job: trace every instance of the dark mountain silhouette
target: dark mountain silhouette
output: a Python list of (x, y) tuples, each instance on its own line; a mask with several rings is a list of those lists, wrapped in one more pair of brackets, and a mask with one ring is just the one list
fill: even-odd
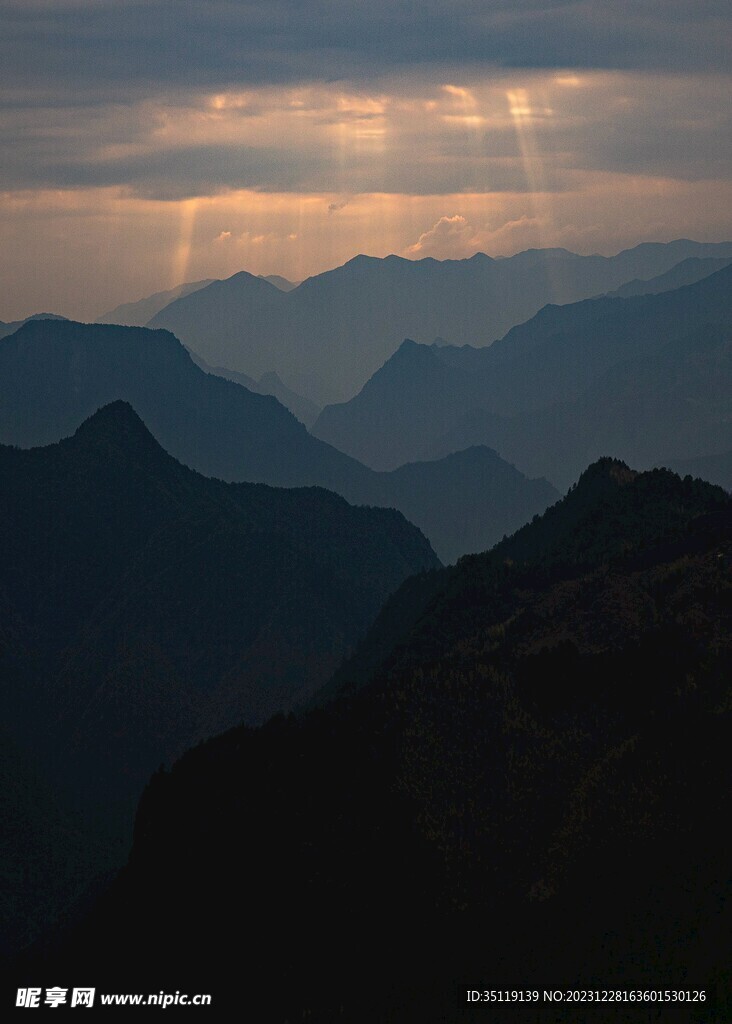
[(580, 256), (561, 249), (532, 250), (499, 260), (479, 253), (467, 260), (407, 260), (393, 255), (383, 259), (360, 255), (334, 270), (311, 277), (287, 294), (244, 271), (172, 303), (150, 320), (150, 327), (168, 329), (212, 365), (226, 366), (256, 378), (273, 369), (297, 391), (321, 406), (350, 398), (396, 349), (405, 336), (427, 344), (438, 336), (454, 345), (488, 345), (514, 325), (524, 322), (548, 302), (569, 303), (616, 288), (632, 278), (659, 276), (687, 257), (732, 257), (732, 243), (707, 244), (681, 240), (665, 244), (643, 244), (612, 257)]
[[(96, 627), (132, 642), (135, 629), (143, 640), (162, 644), (166, 629), (175, 633), (171, 656), (185, 664), (185, 681), (211, 690), (220, 657), (245, 677), (243, 654), (249, 644), (269, 631), (296, 601), (307, 621), (306, 644), (320, 645), (335, 660), (377, 611), (383, 599), (406, 574), (438, 563), (425, 538), (395, 510), (350, 507), (342, 498), (317, 488), (287, 490), (252, 484), (229, 484), (199, 476), (164, 452), (127, 402), (115, 402), (96, 413), (70, 438), (48, 447), (25, 450), (1, 447), (3, 477), (14, 485), (4, 490), (5, 545), (13, 545), (12, 579), (6, 581), (15, 615), (44, 633), (61, 633), (67, 657), (70, 637), (83, 632), (86, 655), (73, 654), (75, 661), (101, 655), (104, 645), (100, 634), (91, 642), (91, 623), (104, 608)], [(260, 718), (281, 702), (277, 687), (263, 685), (263, 668), (252, 676), (255, 689), (241, 700), (250, 709), (237, 711), (239, 717)], [(152, 625), (159, 588), (171, 588), (181, 621)], [(326, 613), (325, 644), (312, 630), (313, 618), (328, 608), (328, 586), (337, 592), (337, 605)], [(307, 659), (303, 653), (290, 668), (296, 688), (309, 689)], [(185, 635), (184, 620), (192, 615), (198, 622), (195, 639)], [(122, 632), (109, 625), (119, 615), (134, 616)], [(199, 668), (194, 663), (191, 644), (204, 646)], [(213, 661), (205, 646), (218, 642), (221, 654)], [(345, 585), (355, 606), (349, 609), (341, 588)], [(183, 559), (189, 560), (188, 584), (183, 582)], [(99, 687), (98, 672), (90, 672), (90, 683)], [(207, 583), (204, 573), (215, 565), (217, 571)], [(227, 569), (224, 558), (228, 547), (232, 565)], [(211, 610), (204, 614), (201, 601), (209, 601)], [(159, 615), (170, 615), (163, 602)], [(280, 640), (278, 657), (286, 645)]]
[(692, 459), (666, 459), (664, 465), (681, 475), (689, 475), (723, 487), (728, 491), (732, 491), (732, 450), (719, 454), (704, 456)]
[(96, 322), (122, 325), (127, 326), (143, 326), (162, 309), (175, 300), (186, 296), (211, 284), (213, 279), (206, 279), (200, 281), (181, 284), (171, 289), (155, 293), (135, 302), (121, 304), (108, 312), (97, 318)]
[(624, 298), (596, 298), (565, 306), (549, 306), (487, 349), (420, 346), (406, 342), (350, 403), (325, 408), (312, 429), (317, 436), (378, 469), (387, 469), (414, 458), (439, 457), (472, 444), (488, 444), (528, 474), (545, 476), (565, 488), (587, 462), (609, 450), (649, 467), (671, 456), (683, 458), (719, 451), (732, 443), (726, 397), (730, 387), (730, 342), (732, 327), (732, 267), (728, 266), (694, 284), (662, 294)]
[[(432, 630), (437, 630), (437, 618), (443, 618), (437, 636), (452, 628), (447, 622), (448, 615), (463, 616), (471, 602), (475, 602), (476, 629), (485, 610), (487, 584), (499, 594), (498, 581), (526, 573), (541, 583), (559, 577), (570, 577), (642, 550), (654, 552), (686, 540), (690, 520), (730, 509), (730, 499), (721, 488), (690, 478), (682, 480), (665, 468), (638, 474), (616, 459), (602, 458), (586, 470), (565, 497), (486, 553), (465, 558), (456, 566), (410, 579), (385, 603), (370, 632), (352, 658), (339, 668), (323, 692), (330, 697), (344, 690), (353, 691), (371, 678), (377, 668), (388, 671), (392, 662), (411, 646), (427, 659)], [(457, 632), (472, 628), (462, 621)], [(512, 604), (499, 612), (511, 615)], [(722, 518), (721, 525), (729, 527), (729, 520)], [(601, 628), (613, 629), (610, 620)]]
[[(112, 838), (101, 829), (91, 827), (82, 814), (72, 812), (41, 766), (33, 751), (21, 750), (4, 726), (0, 734), (0, 817), (4, 831), (0, 866), (3, 882), (0, 898), (0, 957), (8, 956), (32, 942), (43, 928), (63, 915), (67, 908), (83, 898), (94, 878), (100, 885), (108, 884), (127, 856), (128, 842)], [(7, 671), (2, 671), (3, 684), (8, 685)], [(3, 659), (7, 648), (3, 643)]]
[(0, 322), (0, 338), (6, 337), (14, 333), (22, 326), (26, 323), (37, 320), (66, 320), (66, 318), (57, 314), (49, 313), (38, 313), (20, 321), (10, 322), (6, 323)]
[(191, 359), (202, 369), (206, 372), (240, 384), (251, 391), (261, 394), (272, 395), (294, 415), (300, 422), (309, 427), (314, 423), (321, 411), (318, 406), (302, 396), (297, 394), (285, 385), (278, 375), (272, 371), (263, 375), (258, 381), (245, 374), (230, 370), (224, 367), (211, 367), (199, 356), (195, 352), (189, 351)]
[(655, 294), (675, 289), (695, 282), (704, 278), (728, 265), (730, 260), (726, 258), (709, 258), (703, 259), (691, 257), (682, 261), (663, 274), (648, 280), (642, 280), (638, 279), (628, 282), (612, 292), (608, 293), (608, 297), (628, 297), (636, 295)]
[[(25, 446), (48, 444), (70, 433), (100, 406), (120, 398), (131, 403), (166, 451), (198, 472), (230, 481), (262, 482), (282, 486), (324, 486), (359, 504), (407, 507), (414, 523), (433, 529), (429, 539), (442, 560), (451, 560), (468, 551), (483, 549), (545, 508), (557, 493), (545, 482), (527, 480), (512, 467), (500, 467), (496, 454), (483, 448), (472, 454), (470, 474), (459, 461), (431, 462), (400, 475), (378, 474), (314, 437), (274, 398), (253, 393), (233, 382), (203, 372), (168, 331), (44, 321), (28, 324), (0, 345), (0, 442)], [(513, 479), (505, 496), (494, 485), (505, 486), (509, 477)], [(272, 286), (258, 280), (256, 285), (274, 291)], [(407, 480), (414, 480), (414, 491), (408, 492)]]
[(3, 726), (59, 798), (60, 806), (80, 813), (100, 846), (100, 828), (122, 836), (140, 789), (151, 770), (198, 740), (242, 721), (255, 723), (299, 701), (323, 683), (369, 625), (386, 597), (410, 574), (439, 564), (426, 539), (395, 510), (350, 507), (342, 498), (318, 488), (288, 490), (207, 479), (181, 465), (163, 451), (129, 405), (117, 401), (95, 413), (70, 439), (31, 451), (0, 446), (0, 498), (3, 629), (0, 663)]
[[(183, 975), (190, 991), (212, 992), (218, 1006), (257, 1005), (258, 1020), (474, 1021), (468, 990), (703, 990), (705, 1001), (684, 1005), (684, 1021), (724, 1022), (729, 1012), (729, 908), (726, 902), (730, 689), (730, 499), (720, 490), (661, 470), (640, 475), (611, 459), (586, 472), (566, 499), (491, 552), (408, 581), (382, 612), (375, 629), (387, 628), (390, 607), (398, 619), (386, 658), (374, 659), (350, 694), (301, 716), (275, 719), (260, 730), (236, 729), (190, 752), (169, 772), (155, 774), (140, 804), (130, 864), (85, 923), (19, 971), (22, 978), (84, 962), (110, 991), (175, 989)], [(503, 1019), (618, 1021), (618, 1006), (600, 1002), (591, 1007), (523, 1005)], [(246, 964), (246, 995), (237, 979)], [(231, 921), (243, 922), (232, 942)]]

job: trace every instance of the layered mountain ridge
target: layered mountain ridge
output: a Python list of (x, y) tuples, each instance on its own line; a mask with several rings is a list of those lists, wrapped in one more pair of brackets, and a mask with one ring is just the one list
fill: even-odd
[(612, 257), (582, 256), (561, 249), (531, 250), (497, 260), (480, 252), (466, 260), (406, 259), (392, 255), (382, 259), (361, 255), (333, 270), (311, 277), (287, 293), (243, 271), (171, 303), (150, 320), (148, 326), (168, 329), (209, 363), (258, 377), (274, 369), (293, 389), (321, 406), (350, 399), (406, 337), (429, 344), (438, 336), (454, 345), (488, 345), (515, 325), (526, 321), (547, 303), (568, 303), (612, 290), (634, 278), (653, 277), (667, 271), (685, 258), (732, 258), (732, 243), (703, 243), (681, 240), (669, 243), (645, 243)]
[[(0, 943), (23, 940), (77, 893), (66, 889), (70, 875), (92, 882), (93, 872), (123, 859), (135, 801), (150, 772), (199, 740), (245, 721), (256, 723), (302, 700), (325, 681), (369, 626), (384, 600), (404, 578), (440, 564), (423, 535), (394, 510), (352, 507), (336, 495), (318, 488), (286, 490), (258, 484), (230, 484), (200, 476), (165, 453), (128, 403), (116, 401), (97, 412), (67, 440), (28, 450), (0, 446), (0, 500), (3, 628), (0, 643), (3, 728), (18, 751), (17, 790), (9, 795), (33, 822), (36, 791), (54, 806), (53, 822), (66, 823), (69, 846), (59, 843), (40, 888), (33, 885), (44, 870), (43, 847), (19, 830), (8, 835), (2, 868), (25, 861), (28, 865), (0, 934)], [(84, 861), (81, 833), (97, 855)]]
[[(250, 997), (265, 1006), (267, 1020), (428, 1021), (474, 1019), (464, 993), (478, 987), (488, 961), (496, 989), (521, 988), (521, 977), (553, 992), (564, 976), (580, 976), (582, 989), (675, 988), (682, 983), (706, 993), (704, 1004), (684, 1006), (685, 1020), (723, 1021), (728, 978), (729, 914), (724, 901), (724, 822), (729, 811), (728, 763), (730, 498), (719, 489), (662, 471), (639, 474), (607, 458), (589, 468), (566, 498), (493, 551), (408, 581), (385, 606), (373, 629), (387, 637), (377, 658), (373, 635), (341, 673), (347, 694), (301, 716), (276, 719), (260, 730), (235, 730), (187, 754), (170, 773), (157, 773), (140, 804), (130, 865), (80, 928), (43, 954), (46, 969), (89, 956), (112, 989), (121, 969), (141, 987), (179, 972), (208, 982), (225, 1006), (239, 998), (230, 974), (243, 955), (250, 971)], [(221, 920), (221, 906), (248, 923), (234, 951)], [(594, 1005), (592, 1020), (617, 1021), (617, 1006)], [(587, 1019), (584, 1006), (563, 1012), (562, 1020)], [(308, 942), (317, 919), (319, 940)]]
[[(500, 1007), (499, 1018), (587, 1023), (587, 1002), (528, 1002), (527, 990), (702, 992), (698, 1000), (635, 1009), (692, 1024), (726, 1024), (732, 1014), (726, 821), (730, 814), (732, 482), (732, 245), (681, 241), (640, 246), (609, 258), (554, 249), (448, 261), (361, 257), (298, 284), (241, 272), (228, 280), (190, 283), (108, 313), (161, 326), (83, 325), (45, 314), (0, 327), (0, 678), (3, 844), (0, 955), (10, 953), (9, 988), (75, 978), (81, 963), (98, 992), (210, 991), (220, 1012), (256, 1007), (257, 1020), (401, 1024), (476, 1020), (475, 990), (522, 991), (526, 999)], [(618, 1003), (592, 998), (592, 1022), (618, 1024)]]
[(531, 475), (541, 475), (566, 488), (587, 463), (609, 451), (645, 468), (669, 460), (716, 454), (728, 450), (732, 440), (727, 395), (732, 382), (732, 269), (729, 265), (697, 282), (668, 292), (622, 298), (595, 298), (564, 306), (548, 306), (488, 348), (403, 345), (350, 402), (325, 408), (312, 428), (315, 434), (379, 470), (418, 458), (438, 457), (473, 444), (487, 444)]
[(26, 446), (47, 444), (69, 434), (100, 406), (120, 398), (131, 403), (165, 450), (197, 471), (226, 480), (260, 482), (284, 487), (317, 485), (336, 491), (352, 503), (395, 507), (426, 532), (443, 562), (489, 546), (554, 501), (557, 492), (545, 481), (528, 479), (483, 446), (469, 460), (433, 460), (394, 475), (377, 473), (311, 435), (278, 401), (196, 367), (181, 343), (167, 331), (39, 320), (25, 325), (0, 345), (0, 442)]

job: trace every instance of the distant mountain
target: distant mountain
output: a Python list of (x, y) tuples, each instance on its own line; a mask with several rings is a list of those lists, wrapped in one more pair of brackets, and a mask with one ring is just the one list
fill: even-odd
[(194, 352), (190, 350), (190, 356), (195, 363), (206, 372), (238, 383), (252, 391), (261, 394), (272, 395), (302, 423), (308, 427), (312, 426), (321, 411), (316, 405), (287, 387), (273, 370), (265, 374), (257, 381), (245, 374), (222, 367), (211, 367), (199, 356)]
[(0, 321), (0, 339), (8, 336), (14, 333), (22, 326), (26, 323), (37, 320), (65, 320), (66, 318), (57, 314), (49, 313), (38, 313), (20, 321), (4, 323)]
[(546, 479), (529, 479), (487, 447), (475, 446), (437, 460), (406, 464), (391, 472), (375, 474), (367, 488), (360, 490), (361, 499), (380, 505), (396, 507), (431, 539), (439, 556), (446, 563), (454, 562), (463, 554), (484, 550), (515, 529), (516, 524), (525, 522), (544, 510), (560, 495)]
[(283, 486), (332, 485), (351, 476), (359, 481), (372, 475), (366, 468), (313, 438), (276, 399), (251, 392), (241, 386), (205, 372), (195, 365), (181, 344), (169, 332), (108, 325), (90, 325), (44, 321), (27, 324), (0, 345), (0, 442), (25, 447), (48, 444), (72, 433), (95, 409), (119, 398), (131, 403), (163, 448), (195, 470), (223, 479), (270, 483)]
[(293, 282), (279, 275), (257, 275), (261, 278), (267, 281), (284, 292), (287, 292), (292, 290), (298, 286), (300, 282)]
[[(65, 441), (30, 451), (0, 446), (0, 553), (3, 626), (0, 664), (2, 725), (45, 786), (58, 795), (53, 819), (77, 814), (99, 848), (106, 834), (117, 856), (140, 790), (152, 770), (198, 740), (242, 722), (257, 723), (301, 700), (324, 682), (370, 624), (386, 597), (408, 576), (439, 564), (425, 537), (394, 510), (352, 507), (335, 494), (316, 488), (287, 490), (207, 479), (181, 465), (163, 451), (128, 404), (117, 401), (100, 410)], [(20, 775), (15, 799), (22, 805), (28, 771)], [(59, 850), (59, 884), (67, 885), (63, 850)], [(26, 908), (25, 928), (42, 907)], [(36, 799), (24, 814), (39, 828), (33, 809)], [(17, 851), (8, 837), (11, 860)]]
[[(428, 538), (442, 560), (452, 560), (469, 551), (484, 549), (546, 507), (557, 495), (546, 482), (528, 480), (486, 448), (477, 449), (467, 461), (431, 462), (404, 474), (379, 474), (313, 437), (278, 401), (201, 370), (171, 333), (137, 328), (44, 321), (28, 324), (0, 344), (0, 442), (27, 447), (51, 443), (69, 434), (100, 406), (120, 398), (131, 403), (164, 449), (195, 470), (224, 480), (258, 482), (288, 487), (318, 485), (335, 491), (354, 503), (408, 508), (414, 523), (432, 531)], [(410, 494), (407, 479), (414, 485)]]
[[(152, 318), (173, 301), (191, 294), (213, 283), (215, 279), (207, 279), (199, 281), (181, 284), (172, 289), (155, 293), (136, 302), (124, 303), (97, 318), (96, 323), (108, 323), (126, 326), (145, 326)], [(278, 275), (258, 276), (284, 292), (292, 290), (298, 285)]]
[(578, 400), (562, 403), (526, 416), (512, 438), (507, 435), (501, 450), (531, 474), (541, 472), (564, 488), (580, 464), (608, 449), (644, 467), (669, 464), (669, 453), (688, 458), (732, 445), (732, 422), (729, 417), (729, 397), (732, 386), (732, 322), (726, 327), (704, 326), (672, 340), (661, 348), (615, 366), (599, 377)]
[(712, 259), (714, 258), (701, 259), (692, 257), (684, 260), (663, 274), (648, 280), (632, 280), (614, 291), (608, 293), (608, 297), (628, 297), (637, 295), (656, 294), (692, 284), (727, 266), (730, 262), (728, 258)]
[(95, 322), (102, 323), (117, 324), (127, 326), (143, 326), (162, 309), (175, 300), (191, 294), (212, 283), (212, 278), (200, 281), (181, 284), (172, 289), (155, 293), (136, 302), (124, 303), (99, 317)]
[(580, 256), (561, 249), (531, 250), (500, 260), (479, 253), (467, 260), (407, 260), (393, 255), (382, 259), (359, 255), (339, 268), (311, 277), (287, 294), (245, 271), (172, 302), (150, 320), (149, 327), (168, 329), (213, 366), (226, 366), (256, 378), (271, 370), (319, 406), (350, 399), (407, 336), (425, 344), (438, 337), (456, 345), (486, 346), (547, 304), (572, 302), (613, 289), (634, 278), (658, 276), (687, 257), (732, 259), (732, 243), (698, 243), (684, 240), (665, 244), (646, 243), (612, 257)]
[(296, 393), (285, 385), (278, 375), (273, 370), (261, 376), (257, 384), (257, 388), (261, 393), (271, 395), (277, 398), (280, 403), (290, 410), (297, 419), (309, 428), (315, 422), (321, 411), (319, 407), (308, 399)]
[(732, 384), (732, 265), (694, 284), (661, 294), (621, 298), (596, 298), (564, 306), (549, 306), (487, 349), (404, 344), (350, 402), (325, 408), (312, 428), (315, 435), (378, 469), (390, 469), (404, 461), (441, 456), (477, 443), (488, 445), (528, 474), (543, 476), (566, 488), (583, 466), (608, 450), (648, 467), (670, 457), (683, 458), (718, 451), (732, 444), (727, 398)]
[[(301, 716), (277, 719), (259, 730), (237, 729), (186, 754), (171, 771), (155, 774), (140, 804), (130, 865), (80, 927), (24, 972), (60, 974), (82, 961), (111, 990), (158, 991), (183, 973), (191, 991), (211, 991), (219, 1006), (242, 1007), (236, 964), (247, 963), (246, 1005), (266, 1005), (267, 1020), (422, 1021), (475, 1021), (472, 990), (547, 992), (666, 990), (682, 984), (706, 995), (684, 1006), (684, 1021), (723, 1021), (727, 1015), (730, 943), (726, 826), (732, 806), (728, 784), (730, 711), (730, 500), (721, 490), (659, 472), (639, 474), (608, 458), (588, 469), (567, 498), (493, 551), (408, 581), (383, 610), (377, 627), (388, 633), (393, 614), (392, 646), (348, 695)], [(593, 1000), (592, 1021), (618, 1021), (617, 1005)], [(588, 1020), (588, 1013), (543, 1012), (535, 1019)], [(247, 921), (233, 943), (229, 920)]]
[[(312, 427), (313, 434), (376, 469), (391, 470), (410, 461), (433, 456), (438, 439), (454, 428), (457, 420), (485, 403), (483, 379), (458, 365), (450, 365), (442, 357), (449, 350), (444, 346), (428, 346), (406, 339), (395, 353), (370, 379), (356, 396), (347, 403), (325, 407)], [(474, 439), (455, 446), (454, 451), (482, 442), (489, 434), (481, 431)]]

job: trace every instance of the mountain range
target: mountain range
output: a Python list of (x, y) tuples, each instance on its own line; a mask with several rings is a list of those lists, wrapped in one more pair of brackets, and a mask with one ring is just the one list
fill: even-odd
[[(723, 1024), (732, 1019), (728, 845), (732, 626), (732, 244), (643, 244), (610, 258), (550, 250), (450, 261), (359, 258), (301, 283), (247, 274), (183, 285), (105, 314), (134, 324), (82, 324), (44, 313), (0, 327), (0, 817), (0, 961), (10, 988), (79, 979), (107, 992), (211, 992), (220, 1014), (252, 1011), (258, 1021), (402, 1024), (495, 1019), (618, 1024), (617, 1002), (532, 1001), (526, 991), (703, 991), (700, 1001), (629, 1009), (690, 1024)], [(520, 1004), (477, 1005), (472, 992), (521, 990)]]
[(392, 255), (382, 259), (361, 255), (333, 270), (309, 278), (288, 293), (244, 271), (171, 302), (148, 322), (149, 327), (168, 329), (212, 366), (223, 366), (256, 377), (274, 370), (289, 387), (321, 406), (350, 399), (407, 336), (425, 344), (439, 337), (453, 345), (485, 346), (504, 335), (511, 327), (529, 319), (547, 303), (567, 303), (610, 291), (633, 279), (659, 276), (689, 257), (732, 259), (732, 243), (703, 243), (681, 240), (669, 243), (646, 243), (613, 256), (580, 256), (562, 249), (529, 250), (511, 257), (494, 259), (480, 252), (466, 260), (405, 259)]
[(198, 281), (181, 284), (171, 289), (160, 291), (137, 301), (124, 303), (105, 313), (96, 319), (96, 323), (108, 323), (126, 326), (144, 326), (148, 321), (169, 304), (177, 299), (187, 296), (211, 284), (214, 279), (207, 279)]
[(38, 313), (19, 321), (9, 322), (8, 323), (0, 322), (0, 339), (8, 336), (14, 333), (22, 326), (26, 323), (37, 320), (65, 320), (66, 318), (57, 314), (49, 313)]
[(636, 295), (656, 294), (692, 284), (722, 269), (730, 263), (730, 258), (701, 258), (689, 257), (674, 266), (666, 272), (656, 277), (646, 280), (636, 279), (628, 282), (612, 292), (608, 293), (607, 297), (628, 297)]
[[(207, 279), (195, 282), (188, 282), (177, 286), (172, 289), (161, 291), (134, 302), (124, 303), (105, 313), (96, 319), (96, 323), (108, 323), (126, 326), (144, 326), (158, 313), (173, 301), (191, 294), (213, 283), (215, 279)], [(298, 283), (294, 283), (279, 275), (258, 276), (283, 291), (288, 291), (296, 287)]]
[[(721, 1023), (728, 1009), (730, 941), (725, 823), (729, 816), (730, 618), (730, 498), (722, 490), (660, 470), (639, 474), (613, 459), (590, 466), (564, 500), (492, 551), (407, 581), (383, 609), (372, 634), (341, 673), (341, 696), (301, 715), (274, 719), (261, 729), (236, 729), (187, 753), (171, 770), (154, 775), (140, 803), (130, 864), (81, 922), (35, 953), (20, 975), (65, 971), (82, 961), (109, 991), (175, 989), (183, 976), (190, 991), (214, 991), (220, 1007), (241, 1005), (240, 969), (246, 964), (247, 998), (267, 1020), (432, 1021), (476, 1019), (466, 993), (476, 990), (703, 990), (705, 1000), (684, 1005), (684, 1020)], [(585, 1005), (576, 1013), (552, 1006), (536, 1020), (587, 1020)], [(618, 1005), (596, 1002), (591, 1020), (617, 1021)]]
[(489, 445), (527, 474), (544, 476), (565, 489), (587, 463), (608, 451), (648, 468), (660, 462), (721, 454), (732, 446), (729, 394), (732, 383), (732, 266), (727, 266), (692, 284), (662, 293), (620, 298), (600, 297), (562, 306), (548, 306), (488, 348), (419, 345), (408, 340), (349, 403), (326, 407), (312, 428), (314, 434), (375, 468), (385, 470), (415, 459), (436, 458), (476, 443)]
[[(278, 489), (259, 484), (228, 484), (196, 474), (163, 451), (128, 403), (114, 402), (94, 414), (69, 439), (30, 451), (0, 446), (0, 500), (3, 628), (0, 655), (3, 730), (9, 735), (14, 798), (30, 822), (37, 821), (32, 808), (51, 803), (70, 834), (68, 859), (59, 845), (55, 859), (59, 889), (80, 856), (75, 823), (80, 817), (93, 846), (117, 853), (131, 823), (131, 811), (150, 772), (199, 740), (243, 722), (257, 723), (302, 700), (324, 683), (369, 626), (385, 599), (407, 577), (440, 564), (423, 535), (394, 510), (354, 507), (322, 488)], [(2, 926), (33, 930), (33, 918), (51, 914), (60, 892), (45, 911), (37, 901), (49, 898), (51, 865), (42, 889), (29, 898), (30, 882), (44, 871), (42, 858), (29, 853), (27, 841), (20, 831), (8, 833), (4, 857), (28, 865), (18, 904)]]
[(667, 460), (669, 468), (682, 475), (691, 475), (721, 486), (726, 490), (732, 492), (732, 450), (718, 454), (691, 459)]
[(248, 375), (222, 367), (211, 367), (197, 354), (189, 350), (190, 357), (196, 364), (207, 373), (233, 381), (256, 393), (272, 395), (302, 423), (309, 428), (319, 416), (321, 410), (312, 402), (288, 388), (273, 370), (262, 375), (258, 381)]
[(129, 401), (166, 452), (205, 475), (231, 481), (261, 482), (284, 487), (318, 485), (337, 492), (353, 503), (397, 508), (425, 532), (442, 561), (452, 561), (464, 553), (485, 549), (545, 508), (558, 494), (546, 481), (528, 479), (486, 447), (478, 447), (469, 455), (429, 461), (391, 473), (377, 473), (314, 437), (275, 398), (254, 393), (236, 383), (205, 372), (196, 365), (179, 341), (166, 331), (58, 321), (32, 321), (0, 344), (0, 442), (27, 447), (48, 444), (72, 433), (81, 422), (101, 406), (118, 399)]

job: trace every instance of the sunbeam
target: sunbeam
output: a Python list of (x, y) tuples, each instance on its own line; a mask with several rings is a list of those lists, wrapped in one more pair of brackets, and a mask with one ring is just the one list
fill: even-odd
[(200, 200), (196, 198), (191, 198), (180, 202), (180, 219), (179, 240), (173, 256), (171, 272), (171, 287), (186, 281), (191, 258), (193, 236), (198, 208)]

